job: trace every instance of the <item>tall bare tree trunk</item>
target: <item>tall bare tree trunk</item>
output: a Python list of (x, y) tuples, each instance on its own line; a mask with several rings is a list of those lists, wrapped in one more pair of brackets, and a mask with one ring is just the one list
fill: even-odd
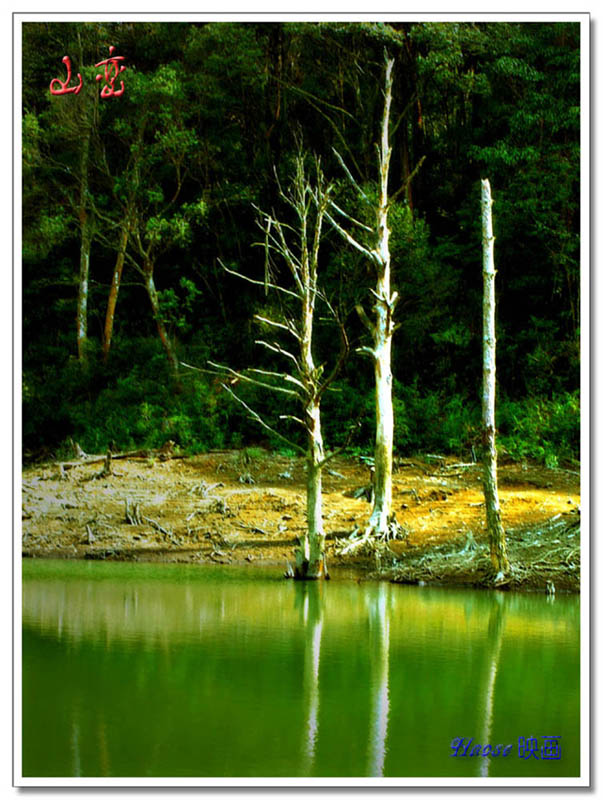
[(377, 229), (378, 239), (376, 253), (377, 278), (375, 296), (375, 322), (371, 329), (373, 336), (373, 352), (375, 376), (376, 422), (375, 447), (374, 503), (368, 527), (368, 532), (387, 536), (392, 504), (392, 473), (394, 421), (392, 393), (391, 352), (393, 332), (393, 313), (396, 301), (396, 294), (392, 295), (390, 286), (391, 260), (389, 245), (388, 209), (388, 185), (391, 148), (389, 141), (390, 110), (392, 95), (392, 72), (394, 60), (387, 58), (384, 93), (385, 99), (380, 148), (380, 192), (377, 213)]
[(109, 292), (105, 321), (103, 341), (103, 360), (107, 362), (111, 345), (115, 312), (125, 258), (125, 254), (128, 240), (129, 232), (127, 221), (124, 219), (120, 233), (119, 247)]
[(507, 557), (505, 535), (501, 520), (497, 481), (497, 462), (495, 428), (496, 354), (495, 321), (495, 287), (494, 242), (492, 223), (492, 202), (490, 184), (487, 179), (482, 181), (481, 200), (484, 290), (483, 299), (483, 392), (482, 403), (484, 492), (491, 561), (497, 577), (509, 571), (509, 562)]
[(315, 579), (326, 577), (326, 569), (324, 547), (325, 540), (322, 515), (322, 466), (324, 459), (324, 449), (321, 428), (320, 407), (315, 376), (316, 372), (312, 351), (314, 313), (316, 294), (316, 264), (309, 263), (309, 259), (302, 258), (302, 283), (303, 289), (301, 331), (301, 374), (308, 398), (305, 414), (305, 425), (308, 437), (307, 478), (307, 523), (302, 546), (296, 553), (295, 578), (300, 579)]
[[(379, 196), (376, 204), (360, 186), (338, 152), (334, 151), (350, 183), (355, 189), (363, 204), (375, 214), (375, 226), (369, 226), (349, 215), (335, 203), (331, 203), (332, 213), (326, 214), (328, 220), (348, 244), (365, 255), (376, 271), (376, 286), (372, 293), (374, 297), (374, 314), (371, 320), (360, 303), (356, 308), (371, 337), (371, 345), (357, 348), (373, 358), (375, 374), (376, 429), (374, 455), (375, 468), (372, 512), (363, 537), (355, 540), (354, 548), (363, 546), (372, 535), (386, 540), (397, 532), (392, 507), (392, 472), (394, 421), (392, 392), (393, 384), (391, 369), (392, 341), (395, 328), (394, 314), (398, 299), (398, 293), (391, 290), (391, 261), (388, 219), (390, 207), (402, 191), (409, 193), (410, 182), (424, 161), (423, 156), (412, 171), (405, 167), (405, 179), (401, 187), (390, 196), (388, 188), (392, 148), (390, 142), (390, 116), (392, 97), (394, 60), (386, 54), (385, 60), (384, 101), (380, 141), (377, 146), (379, 161)], [(372, 241), (368, 246), (357, 239), (345, 228), (355, 226), (371, 233)], [(340, 217), (345, 220), (343, 224), (337, 221)]]

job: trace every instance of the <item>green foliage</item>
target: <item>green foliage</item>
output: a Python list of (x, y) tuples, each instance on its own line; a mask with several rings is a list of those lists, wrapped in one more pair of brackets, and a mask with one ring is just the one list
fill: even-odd
[(370, 372), (367, 373), (360, 384), (349, 376), (345, 379), (341, 378), (333, 383), (331, 390), (326, 392), (322, 401), (322, 425), (325, 439), (331, 447), (342, 446), (348, 438), (351, 425), (354, 429), (350, 444), (351, 448), (357, 447), (364, 448), (371, 445), (374, 438), (374, 389), (370, 381)]
[[(145, 258), (154, 267), (160, 302), (160, 316), (182, 361), (204, 367), (209, 359), (240, 368), (254, 361), (254, 338), (272, 339), (273, 329), (259, 330), (252, 316), (262, 310), (277, 318), (283, 309), (259, 288), (224, 273), (220, 261), (261, 282), (266, 272), (252, 204), (271, 210), (280, 203), (273, 171), (286, 175), (301, 135), (305, 146), (319, 155), (326, 177), (339, 180), (334, 194), (341, 207), (364, 224), (373, 225), (332, 151), (335, 146), (368, 196), (375, 196), (375, 151), (379, 133), (384, 46), (396, 58), (392, 127), (391, 194), (403, 187), (389, 213), (393, 287), (399, 293), (393, 354), (396, 449), (469, 453), (477, 437), (481, 380), (481, 256), (478, 179), (488, 176), (493, 186), (497, 265), (499, 418), (502, 446), (515, 458), (535, 458), (550, 465), (578, 457), (580, 344), (580, 31), (575, 23), (442, 22), (388, 23), (25, 23), (23, 36), (23, 432), (27, 450), (57, 446), (71, 436), (92, 452), (115, 440), (119, 447), (159, 446), (169, 437), (191, 452), (210, 447), (284, 445), (248, 419), (243, 408), (201, 373), (183, 372), (183, 391), (174, 392), (147, 297), (140, 285)], [(346, 321), (351, 353), (346, 369), (323, 399), (323, 428), (329, 447), (344, 444), (350, 424), (359, 423), (350, 447), (370, 451), (373, 436), (374, 392), (371, 363), (354, 354), (367, 335), (353, 308), (359, 302), (371, 314), (372, 264), (328, 233), (321, 254), (325, 293)], [(77, 364), (74, 321), (79, 269), (80, 219), (77, 211), (82, 135), (90, 127), (88, 211), (94, 218), (89, 299), (89, 368)], [(117, 102), (95, 101), (94, 65), (110, 40), (126, 58), (125, 93)], [(109, 288), (124, 220), (130, 225), (110, 360), (102, 365), (100, 350)], [(47, 87), (61, 66), (58, 54), (69, 53), (88, 90), (77, 96), (51, 97)], [(245, 401), (275, 423), (283, 412), (279, 398), (238, 386)], [(329, 366), (337, 345), (332, 327), (324, 325), (317, 331), (316, 362)], [(288, 422), (283, 433), (299, 442), (300, 427)], [(267, 369), (284, 367), (278, 356), (265, 353)], [(359, 241), (372, 246), (367, 230), (352, 226)], [(424, 155), (425, 161), (408, 186), (402, 183)]]
[(580, 415), (579, 392), (554, 395), (551, 399), (539, 398), (529, 398), (521, 402), (507, 401), (501, 403), (498, 418), (499, 434), (499, 443), (512, 458), (519, 460), (526, 459), (534, 459), (548, 467), (557, 467), (564, 463), (579, 459), (580, 445)]
[(253, 446), (245, 448), (245, 453), (246, 457), (252, 461), (260, 461), (266, 458), (267, 453), (266, 450), (260, 447)]
[(25, 171), (39, 165), (40, 158), (39, 143), (41, 134), (40, 123), (35, 114), (31, 113), (25, 113), (22, 122), (22, 160), (23, 170)]
[(175, 329), (183, 335), (193, 330), (194, 320), (194, 309), (199, 300), (201, 293), (193, 281), (183, 277), (180, 281), (179, 290), (173, 289), (167, 289), (158, 293), (160, 300), (160, 310), (162, 321), (171, 328)]
[(448, 396), (441, 392), (434, 391), (421, 394), (416, 381), (410, 386), (403, 386), (395, 382), (394, 404), (395, 424), (394, 438), (396, 451), (400, 453), (427, 451), (471, 455), (471, 448), (476, 446), (476, 434), (479, 424), (479, 406), (461, 395)]
[[(176, 394), (172, 391), (161, 351), (155, 340), (139, 340), (130, 347), (118, 349), (116, 356), (122, 363), (121, 374), (103, 375), (101, 366), (86, 372), (75, 362), (67, 362), (62, 373), (54, 376), (53, 382), (37, 381), (29, 374), (24, 377), (24, 439), (26, 449), (36, 450), (41, 445), (55, 446), (68, 437), (78, 441), (86, 452), (103, 453), (110, 444), (112, 449), (157, 448), (172, 439), (186, 452), (192, 453), (233, 445), (236, 431), (230, 424), (228, 409), (218, 394), (216, 386), (203, 377), (186, 377), (182, 393)], [(133, 349), (137, 351), (138, 358), (129, 371), (123, 366)], [(100, 381), (105, 385), (91, 394), (90, 389)], [(140, 359), (143, 353), (148, 357), (144, 364)]]
[(470, 332), (464, 327), (457, 323), (453, 323), (443, 331), (431, 334), (433, 341), (437, 344), (448, 344), (460, 347), (467, 347), (470, 340)]

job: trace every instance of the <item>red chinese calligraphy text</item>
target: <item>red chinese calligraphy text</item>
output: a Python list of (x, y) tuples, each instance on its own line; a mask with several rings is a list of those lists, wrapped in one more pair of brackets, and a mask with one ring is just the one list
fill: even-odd
[(106, 82), (101, 91), (101, 97), (106, 98), (114, 96), (121, 96), (124, 91), (124, 81), (120, 81), (121, 85), (121, 89), (115, 89), (115, 81), (120, 73), (127, 68), (117, 62), (124, 60), (124, 56), (112, 56), (115, 46), (110, 46), (109, 51), (110, 57), (94, 65), (97, 67), (104, 66), (104, 77), (101, 73), (96, 76), (97, 81), (104, 79)]
[(61, 95), (71, 93), (78, 94), (82, 87), (82, 79), (81, 74), (78, 73), (79, 85), (74, 87), (68, 88), (68, 85), (71, 79), (71, 65), (69, 56), (64, 56), (62, 62), (66, 65), (67, 73), (67, 77), (64, 82), (57, 78), (50, 81), (50, 92), (54, 95)]

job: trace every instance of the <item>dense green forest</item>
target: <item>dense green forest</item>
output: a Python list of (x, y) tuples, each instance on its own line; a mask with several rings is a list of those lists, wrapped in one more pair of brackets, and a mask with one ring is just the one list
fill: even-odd
[[(60, 451), (71, 438), (91, 453), (111, 448), (159, 447), (170, 439), (187, 452), (262, 444), (282, 446), (249, 418), (207, 368), (209, 361), (244, 368), (279, 369), (282, 356), (255, 345), (263, 330), (253, 315), (283, 313), (270, 290), (259, 208), (287, 220), (278, 185), (289, 181), (299, 149), (318, 158), (339, 206), (360, 222), (365, 213), (334, 150), (342, 155), (354, 181), (368, 196), (375, 193), (385, 51), (394, 59), (390, 196), (392, 283), (399, 295), (393, 353), (396, 452), (435, 451), (469, 455), (479, 444), (481, 376), (481, 297), (480, 178), (489, 178), (494, 194), (498, 312), (498, 421), (500, 447), (512, 458), (533, 458), (551, 467), (579, 458), (580, 249), (579, 236), (580, 32), (578, 23), (276, 23), (89, 23), (24, 23), (23, 28), (23, 433), (26, 458)], [(327, 225), (320, 252), (324, 294), (345, 324), (350, 354), (323, 399), (323, 427), (328, 447), (341, 446), (354, 423), (350, 451), (370, 451), (374, 434), (374, 376), (370, 363), (358, 351), (367, 336), (355, 306), (370, 302), (371, 265)], [(287, 412), (278, 396), (242, 385), (239, 396), (271, 420)], [(330, 366), (338, 357), (337, 333), (326, 315), (316, 334), (316, 362)], [(115, 80), (116, 97), (101, 97), (100, 62), (110, 57), (109, 46), (126, 68)], [(49, 89), (52, 78), (66, 79), (64, 56), (69, 56), (74, 88), (81, 74), (81, 91), (54, 96)], [(259, 283), (246, 282), (226, 270), (242, 273)], [(289, 438), (300, 433), (284, 422)]]

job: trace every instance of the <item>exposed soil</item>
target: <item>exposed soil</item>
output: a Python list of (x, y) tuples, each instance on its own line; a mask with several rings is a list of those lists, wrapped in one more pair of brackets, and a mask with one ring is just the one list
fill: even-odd
[[(304, 462), (257, 449), (214, 453), (187, 458), (137, 457), (113, 461), (110, 476), (104, 473), (102, 463), (86, 461), (26, 467), (23, 473), (23, 556), (212, 563), (278, 563), (285, 567), (294, 560), (294, 550), (305, 525)], [(324, 471), (324, 513), (329, 565), (350, 565), (370, 572), (380, 566), (387, 578), (409, 582), (432, 582), (486, 585), (489, 580), (480, 465), (466, 465), (451, 457), (424, 456), (400, 460), (394, 476), (394, 510), (403, 537), (377, 548), (363, 547), (346, 557), (339, 554), (351, 533), (364, 530), (370, 508), (367, 499), (353, 496), (371, 481), (368, 468), (355, 459), (335, 458)], [(500, 464), (499, 493), (513, 571), (505, 587), (537, 589), (578, 590), (580, 569), (579, 474), (565, 470), (553, 470), (526, 464)]]

